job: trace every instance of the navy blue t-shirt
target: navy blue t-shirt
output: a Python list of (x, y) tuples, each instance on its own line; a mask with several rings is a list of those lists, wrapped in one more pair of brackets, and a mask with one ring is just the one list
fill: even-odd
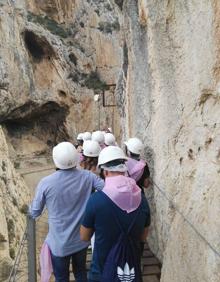
[(100, 280), (104, 264), (107, 256), (112, 247), (117, 241), (120, 234), (120, 230), (117, 224), (113, 215), (113, 211), (117, 217), (124, 231), (126, 231), (133, 220), (139, 208), (140, 209), (140, 213), (130, 233), (135, 243), (140, 241), (140, 237), (144, 230), (144, 228), (150, 225), (150, 211), (148, 203), (145, 197), (142, 195), (142, 200), (140, 205), (138, 209), (130, 213), (122, 210), (118, 207), (112, 202), (112, 204), (103, 194), (103, 192), (95, 192), (90, 198), (87, 204), (82, 224), (85, 227), (94, 229), (95, 233), (95, 242), (93, 256), (90, 270), (89, 275), (89, 279), (93, 280), (98, 281)]

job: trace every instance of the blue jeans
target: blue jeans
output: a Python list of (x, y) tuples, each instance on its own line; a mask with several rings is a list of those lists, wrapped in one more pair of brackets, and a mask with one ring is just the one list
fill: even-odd
[(53, 272), (55, 277), (55, 281), (58, 282), (69, 282), (69, 274), (70, 262), (72, 259), (72, 269), (75, 277), (75, 281), (78, 282), (87, 282), (86, 260), (87, 249), (87, 248), (76, 253), (63, 257), (59, 257), (55, 256), (51, 253), (52, 264), (53, 268)]

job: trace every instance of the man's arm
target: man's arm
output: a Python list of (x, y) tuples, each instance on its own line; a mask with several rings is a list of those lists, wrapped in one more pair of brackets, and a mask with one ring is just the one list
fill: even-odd
[(80, 230), (80, 237), (82, 241), (90, 241), (91, 238), (94, 232), (95, 231), (91, 228), (83, 227), (85, 226), (81, 225)]
[[(81, 240), (85, 241), (89, 241), (91, 238), (94, 232), (95, 222), (95, 216), (94, 201), (94, 197), (96, 195), (94, 195), (92, 196), (91, 196), (87, 203), (83, 218), (82, 223), (80, 230), (80, 234)], [(96, 194), (95, 192), (94, 194)]]
[(143, 184), (144, 188), (148, 188), (148, 187), (150, 184), (150, 178), (146, 178), (145, 177), (144, 182)]
[(140, 243), (140, 247), (141, 257), (143, 255), (145, 243), (148, 235), (148, 227), (145, 227), (143, 233), (141, 235)]
[(44, 209), (45, 205), (45, 204), (44, 186), (42, 182), (40, 182), (37, 187), (35, 196), (29, 208), (29, 215), (34, 218), (40, 216)]
[(149, 227), (145, 227), (143, 233), (141, 235), (141, 242), (145, 242), (147, 238), (149, 229), (147, 228)]
[(94, 174), (93, 175), (93, 187), (94, 189), (99, 191), (103, 189), (104, 187), (104, 180)]

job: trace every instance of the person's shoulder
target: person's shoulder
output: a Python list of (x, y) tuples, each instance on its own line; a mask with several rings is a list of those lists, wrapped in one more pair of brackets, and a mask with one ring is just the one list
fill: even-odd
[(77, 173), (82, 175), (89, 176), (92, 174), (90, 171), (81, 167), (82, 168), (77, 168), (76, 171)]
[(91, 179), (99, 178), (99, 176), (93, 172), (85, 169), (81, 169), (83, 170), (80, 170), (82, 174)]
[(58, 171), (56, 171), (54, 172), (49, 175), (44, 177), (40, 180), (39, 184), (44, 184), (49, 183), (55, 179), (55, 177), (56, 179), (58, 175)]
[(105, 198), (102, 191), (96, 191), (98, 192), (94, 192), (91, 196), (91, 197), (93, 200), (94, 201), (100, 200), (100, 199), (104, 200)]
[(103, 194), (103, 192), (99, 191), (93, 193), (92, 194), (89, 199), (89, 202), (97, 207), (99, 206), (103, 206), (101, 205), (105, 204), (105, 198)]

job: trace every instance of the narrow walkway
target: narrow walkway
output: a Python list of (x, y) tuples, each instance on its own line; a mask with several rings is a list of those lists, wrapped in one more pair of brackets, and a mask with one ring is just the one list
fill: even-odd
[(159, 261), (150, 250), (147, 244), (145, 244), (145, 248), (142, 260), (142, 268), (143, 278), (143, 282), (159, 282), (160, 280), (161, 268), (161, 264)]

